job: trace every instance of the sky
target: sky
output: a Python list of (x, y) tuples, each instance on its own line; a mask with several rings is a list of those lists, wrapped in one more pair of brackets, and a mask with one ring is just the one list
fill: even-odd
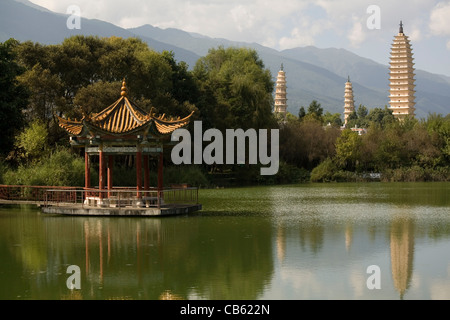
[(126, 28), (138, 27), (147, 24), (161, 28), (174, 28), (197, 33), (214, 38), (224, 38), (229, 40), (256, 43), (278, 50), (307, 46), (315, 46), (321, 48), (343, 48), (362, 56), (388, 66), (390, 50), (394, 37), (398, 33), (400, 20), (403, 22), (405, 34), (410, 38), (416, 63), (415, 68), (450, 77), (450, 22), (450, 0), (412, 0), (408, 1), (392, 0), (316, 0), (189, 0), (121, 0), (32, 0), (30, 1), (57, 13), (66, 13), (69, 6), (75, 5), (80, 8), (82, 18), (99, 19)]

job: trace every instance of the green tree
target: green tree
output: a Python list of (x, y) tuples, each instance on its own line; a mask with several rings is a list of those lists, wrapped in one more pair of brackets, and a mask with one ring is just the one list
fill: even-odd
[(25, 87), (16, 80), (17, 76), (21, 75), (25, 71), (15, 61), (16, 56), (13, 49), (19, 44), (13, 38), (3, 43), (0, 43), (0, 102), (0, 131), (2, 134), (0, 141), (0, 155), (5, 155), (10, 152), (14, 144), (14, 138), (17, 132), (22, 129), (24, 122), (23, 114), (22, 112), (26, 107), (28, 97), (28, 93)]
[(360, 104), (356, 112), (357, 112), (358, 119), (364, 120), (368, 114), (369, 113), (367, 108), (363, 105)]
[(206, 105), (204, 100), (196, 104), (201, 114), (207, 117), (209, 124), (219, 129), (230, 128), (255, 128), (274, 127), (276, 122), (272, 112), (273, 106), (273, 94), (274, 84), (269, 70), (265, 69), (263, 62), (255, 50), (244, 48), (228, 48), (220, 47), (216, 49), (210, 49), (208, 54), (197, 62), (194, 68), (194, 76), (201, 83), (200, 87), (204, 94), (211, 94), (215, 97), (208, 101), (213, 104)]
[(425, 125), (416, 123), (416, 125), (403, 133), (403, 144), (405, 149), (406, 157), (409, 161), (408, 165), (417, 165), (423, 168), (432, 168), (442, 163), (441, 154), (440, 150), (434, 145), (429, 133), (426, 129)]
[(386, 108), (372, 108), (366, 118), (369, 122), (372, 122), (377, 124), (384, 128), (391, 124), (392, 124), (397, 121), (396, 120), (393, 115), (391, 110), (387, 108), (387, 106), (384, 107)]
[(342, 130), (341, 136), (337, 138), (336, 143), (336, 155), (335, 157), (337, 165), (346, 170), (351, 171), (355, 170), (360, 160), (360, 156), (361, 138), (358, 134), (348, 129)]
[(349, 128), (359, 127), (359, 123), (358, 116), (356, 111), (354, 111), (350, 113), (347, 119), (347, 122), (346, 127)]
[(311, 181), (314, 182), (329, 182), (334, 181), (334, 177), (335, 175), (339, 170), (339, 169), (331, 158), (327, 158), (311, 171)]
[(444, 163), (442, 164), (449, 166), (450, 164), (450, 113), (445, 117), (439, 114), (433, 113), (428, 115), (429, 116), (424, 124), (429, 134), (434, 146), (435, 146), (441, 151), (443, 158)]
[(305, 117), (302, 119), (307, 120), (315, 120), (321, 123), (323, 123), (323, 109), (321, 106), (321, 105), (317, 100), (313, 100), (310, 104), (308, 108), (308, 110)]
[(306, 112), (304, 107), (302, 105), (299, 110), (298, 117), (301, 121), (306, 115)]
[(332, 158), (335, 154), (335, 145), (337, 137), (340, 135), (340, 128), (334, 127), (324, 129), (321, 123), (317, 121), (290, 121), (280, 128), (280, 158), (292, 165), (310, 170), (317, 166), (321, 162), (328, 158)]
[(64, 88), (62, 83), (57, 75), (52, 74), (51, 70), (42, 68), (42, 66), (38, 63), (31, 69), (26, 71), (25, 73), (18, 77), (19, 82), (28, 88), (31, 94), (28, 107), (26, 111), (27, 120), (39, 119), (42, 123), (46, 124), (47, 128), (50, 128), (52, 122), (56, 124), (55, 114), (60, 111), (60, 107), (64, 105), (64, 101), (63, 94)]
[(374, 156), (378, 167), (382, 170), (385, 169), (392, 169), (397, 168), (404, 164), (406, 160), (404, 145), (402, 135), (401, 128), (397, 127), (390, 127), (384, 129), (384, 133), (382, 139), (380, 139), (379, 146)]
[(23, 157), (28, 160), (33, 160), (40, 159), (48, 148), (48, 132), (46, 126), (40, 120), (36, 120), (31, 123), (32, 124), (17, 136), (16, 145), (19, 149), (23, 150)]
[(342, 118), (341, 120), (341, 116), (339, 113), (331, 114), (328, 110), (323, 116), (324, 125), (328, 125), (329, 124), (333, 126), (340, 127), (343, 125)]
[(365, 128), (369, 127), (369, 121), (367, 115), (368, 117), (369, 112), (367, 108), (363, 105), (360, 104), (356, 111), (352, 112), (347, 119), (347, 128), (351, 128), (355, 127), (360, 128)]
[(192, 103), (198, 100), (199, 96), (199, 89), (192, 73), (188, 70), (189, 66), (183, 61), (177, 63), (174, 53), (171, 51), (162, 51), (162, 58), (166, 60), (170, 66), (172, 70), (171, 74), (172, 88), (171, 93), (172, 97), (181, 103), (187, 102)]
[[(195, 81), (184, 63), (176, 64), (172, 53), (165, 52), (161, 53), (152, 50), (142, 40), (135, 38), (122, 39), (118, 37), (102, 38), (91, 36), (75, 36), (66, 39), (59, 45), (43, 45), (27, 42), (18, 45), (16, 49), (19, 64), (27, 70), (19, 79), (20, 83), (29, 89), (31, 95), (26, 114), (29, 122), (36, 117), (46, 124), (50, 134), (50, 144), (54, 145), (63, 138), (64, 132), (59, 129), (56, 115), (81, 119), (83, 110), (87, 112), (107, 107), (120, 97), (120, 86), (123, 79), (127, 80), (130, 98), (148, 112), (153, 106), (155, 112), (163, 114), (185, 116), (195, 109), (190, 100), (196, 98)], [(116, 85), (119, 87), (113, 95), (113, 89)]]
[(81, 112), (85, 114), (97, 113), (101, 111), (110, 105), (120, 97), (120, 92), (122, 85), (122, 81), (110, 82), (99, 81), (94, 83), (80, 89), (77, 93), (74, 98), (74, 104), (75, 108), (71, 112), (67, 112), (66, 115), (68, 117), (75, 117), (80, 116)]

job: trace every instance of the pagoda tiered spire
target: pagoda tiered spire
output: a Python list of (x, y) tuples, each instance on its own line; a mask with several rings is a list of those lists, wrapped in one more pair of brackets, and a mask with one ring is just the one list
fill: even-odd
[(404, 34), (403, 25), (402, 21), (401, 21), (398, 35), (395, 36), (391, 49), (390, 68), (390, 97), (390, 107), (395, 117), (401, 120), (408, 116), (414, 117), (415, 109), (415, 73), (412, 49), (409, 38)]
[(283, 64), (281, 64), (281, 67), (277, 77), (276, 85), (275, 102), (275, 106), (274, 111), (275, 113), (280, 115), (284, 119), (286, 118), (287, 110), (287, 96), (286, 75)]
[(344, 106), (344, 125), (347, 125), (348, 119), (351, 113), (355, 112), (354, 101), (354, 97), (353, 93), (352, 84), (350, 80), (350, 78), (348, 75), (348, 80), (345, 85)]

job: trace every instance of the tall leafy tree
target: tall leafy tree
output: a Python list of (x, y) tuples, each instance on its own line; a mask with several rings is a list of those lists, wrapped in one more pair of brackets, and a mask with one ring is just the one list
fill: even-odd
[(313, 100), (309, 106), (308, 109), (308, 114), (313, 116), (319, 118), (323, 115), (323, 107), (322, 109), (320, 102), (319, 104), (317, 100)]
[(304, 106), (301, 106), (299, 110), (298, 116), (299, 120), (303, 119), (306, 115), (306, 112)]
[(366, 117), (366, 119), (370, 122), (376, 123), (384, 128), (389, 125), (395, 122), (396, 120), (393, 115), (391, 110), (387, 108), (387, 106), (384, 107), (386, 108), (375, 108), (371, 109), (369, 113)]
[[(27, 70), (19, 79), (20, 83), (28, 88), (31, 93), (30, 101), (26, 113), (29, 120), (37, 118), (45, 123), (50, 133), (50, 145), (62, 139), (63, 133), (58, 126), (56, 115), (74, 118), (82, 118), (82, 111), (88, 113), (100, 110), (108, 106), (120, 97), (120, 86), (123, 79), (127, 80), (129, 97), (147, 111), (154, 107), (156, 112), (171, 115), (185, 116), (195, 109), (190, 100), (189, 93), (194, 93), (193, 87), (195, 83), (185, 65), (176, 63), (172, 55), (168, 53), (162, 54), (152, 50), (142, 40), (135, 38), (122, 39), (118, 37), (102, 38), (91, 36), (76, 36), (65, 39), (61, 44), (47, 46), (30, 42), (19, 44), (16, 49), (19, 64)], [(114, 93), (112, 89), (118, 87)]]
[(25, 71), (16, 63), (14, 49), (19, 44), (13, 38), (3, 43), (0, 43), (0, 130), (2, 134), (0, 141), (0, 155), (5, 155), (13, 148), (15, 134), (22, 129), (24, 122), (22, 111), (26, 106), (28, 97), (28, 93), (25, 87), (18, 82), (16, 78)]
[(336, 161), (338, 165), (342, 168), (349, 170), (355, 170), (360, 158), (361, 137), (356, 133), (348, 129), (343, 130), (341, 135), (336, 141)]
[(228, 48), (220, 47), (216, 49), (210, 49), (208, 55), (200, 59), (194, 67), (194, 74), (200, 85), (204, 94), (212, 94), (215, 98), (210, 100), (213, 105), (200, 103), (197, 106), (210, 124), (220, 129), (229, 128), (261, 128), (274, 126), (275, 121), (272, 113), (274, 84), (269, 70), (265, 68), (264, 64), (255, 50), (244, 48)]
[(38, 119), (32, 122), (25, 130), (18, 135), (16, 141), (16, 145), (19, 149), (23, 151), (22, 157), (29, 161), (40, 159), (48, 147), (48, 132), (46, 127), (44, 123)]

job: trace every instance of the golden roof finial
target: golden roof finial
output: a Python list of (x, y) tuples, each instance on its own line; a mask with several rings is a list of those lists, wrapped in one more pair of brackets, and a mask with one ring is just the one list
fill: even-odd
[(121, 95), (122, 97), (126, 97), (127, 95), (127, 91), (125, 79), (124, 77), (121, 90)]

